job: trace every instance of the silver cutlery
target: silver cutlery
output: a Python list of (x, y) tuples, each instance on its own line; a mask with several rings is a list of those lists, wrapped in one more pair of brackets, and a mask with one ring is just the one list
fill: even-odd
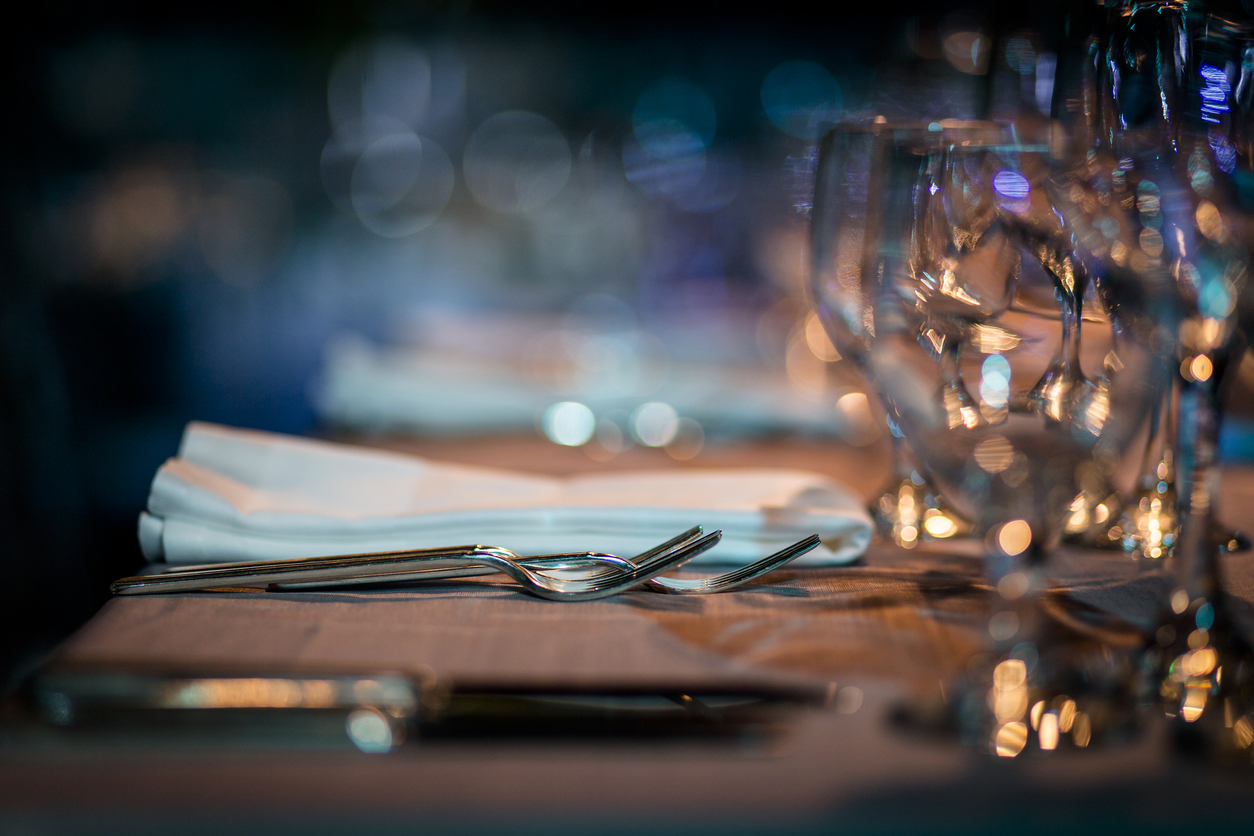
[(500, 547), (473, 545), (292, 560), (268, 561), (175, 571), (159, 575), (122, 578), (110, 586), (117, 595), (152, 594), (232, 588), (290, 588), (403, 581), (412, 580), (419, 569), (482, 567), (506, 574), (532, 594), (551, 600), (592, 600), (607, 597), (645, 583), (662, 572), (678, 566), (712, 547), (721, 537), (721, 530), (701, 537), (697, 527), (637, 557), (638, 563), (598, 553), (547, 556), (551, 563), (574, 564), (579, 558), (603, 565), (626, 564), (627, 569), (583, 579), (564, 579), (532, 570), (520, 564), (521, 556)]
[(713, 547), (721, 537), (721, 531), (702, 537), (700, 527), (696, 527), (631, 559), (598, 552), (567, 553), (524, 557), (500, 547), (469, 546), (251, 563), (167, 570), (161, 575), (120, 579), (111, 586), (115, 594), (150, 594), (230, 588), (262, 588), (275, 591), (400, 583), (481, 576), (504, 572), (534, 594), (553, 600), (592, 600), (642, 585), (652, 591), (670, 594), (708, 594), (737, 588), (774, 570), (821, 544), (818, 534), (807, 537), (749, 565), (705, 578), (669, 578), (658, 575)]
[[(820, 545), (822, 541), (816, 533), (757, 561), (724, 573), (700, 578), (676, 578), (656, 576), (644, 586), (651, 591), (670, 594), (708, 594), (727, 591), (744, 585), (786, 564)], [(457, 569), (430, 569), (414, 573), (410, 580), (471, 577), (487, 574), (491, 571), (479, 566)], [(564, 557), (578, 557), (577, 555), (565, 556), (554, 555), (520, 558), (519, 563), (533, 570), (546, 572), (558, 567), (557, 562)], [(611, 572), (616, 570), (610, 567), (592, 566), (586, 571)], [(583, 569), (580, 565), (560, 566), (560, 568)]]

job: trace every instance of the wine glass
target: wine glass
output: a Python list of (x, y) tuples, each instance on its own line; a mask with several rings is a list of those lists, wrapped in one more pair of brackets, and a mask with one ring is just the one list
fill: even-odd
[(999, 754), (1017, 754), (1028, 746), (1057, 747), (1064, 712), (1074, 741), (1085, 746), (1096, 732), (1076, 685), (1088, 679), (1090, 700), (1127, 686), (1128, 659), (1122, 656), (1104, 672), (1095, 666), (1091, 637), (1060, 639), (1068, 631), (1039, 606), (1045, 585), (1045, 555), (1059, 538), (1085, 484), (1118, 466), (1149, 419), (1157, 382), (1165, 377), (1167, 350), (1141, 305), (1126, 304), (1114, 287), (1110, 315), (1089, 328), (1082, 318), (1083, 299), (1096, 273), (1060, 216), (1056, 183), (1068, 160), (1046, 144), (1024, 142), (1021, 129), (990, 123), (889, 124), (872, 120), (837, 125), (821, 145), (812, 224), (812, 288), (817, 308), (841, 352), (858, 362), (946, 499), (986, 533), (986, 570), (998, 593), (989, 622), (992, 663), (958, 685), (951, 710), (968, 734)]
[(1172, 145), (1153, 157), (1134, 131), (1115, 135), (1131, 153), (1136, 172), (1156, 170), (1160, 181), (1160, 230), (1165, 243), (1163, 257), (1175, 286), (1177, 306), (1165, 324), (1178, 334), (1179, 419), (1177, 432), (1179, 533), (1169, 564), (1173, 580), (1152, 645), (1145, 658), (1149, 695), (1158, 697), (1172, 721), (1175, 740), (1185, 749), (1224, 760), (1249, 761), (1254, 737), (1254, 650), (1235, 626), (1224, 593), (1219, 556), (1234, 538), (1220, 527), (1215, 517), (1222, 379), (1243, 349), (1238, 333), (1237, 301), (1247, 287), (1250, 255), (1238, 232), (1244, 225), (1235, 176), (1240, 168), (1249, 171), (1250, 77), (1246, 59), (1251, 47), (1250, 27), (1245, 23), (1214, 14), (1196, 17), (1188, 34), (1189, 53), (1179, 58), (1176, 74), (1180, 77)]
[[(1235, 628), (1223, 591), (1218, 555), (1241, 546), (1242, 537), (1223, 531), (1215, 518), (1221, 380), (1240, 350), (1236, 302), (1248, 284), (1249, 255), (1237, 232), (1244, 226), (1233, 173), (1251, 169), (1251, 37), (1249, 24), (1216, 14), (1200, 14), (1177, 2), (1131, 2), (1117, 10), (1093, 52), (1084, 111), (1090, 129), (1085, 171), (1070, 184), (1075, 197), (1060, 206), (1082, 249), (1100, 265), (1104, 286), (1132, 299), (1142, 294), (1171, 300), (1145, 316), (1176, 343), (1178, 403), (1175, 443), (1155, 469), (1160, 511), (1172, 499), (1171, 470), (1175, 468), (1178, 529), (1166, 552), (1172, 581), (1150, 646), (1144, 657), (1144, 701), (1160, 703), (1173, 721), (1174, 738), (1188, 750), (1247, 761), (1254, 738), (1254, 651)], [(1142, 506), (1125, 515), (1121, 528), (1148, 534), (1155, 507), (1142, 496)]]

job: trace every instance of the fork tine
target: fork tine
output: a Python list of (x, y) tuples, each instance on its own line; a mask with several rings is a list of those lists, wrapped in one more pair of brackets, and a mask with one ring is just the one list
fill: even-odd
[[(697, 527), (662, 546), (669, 546), (679, 540), (681, 544), (678, 548), (687, 554), (686, 562), (710, 549), (721, 540), (722, 533), (721, 529), (708, 535), (695, 538), (687, 537), (694, 531), (699, 533), (701, 528)], [(656, 563), (666, 560), (670, 552), (665, 550), (660, 546), (645, 555), (651, 555), (638, 562), (637, 574), (651, 571)]]
[[(652, 559), (669, 552), (673, 549), (700, 537), (703, 530), (701, 526), (695, 526), (687, 531), (673, 538), (629, 559), (624, 560), (637, 566)], [(518, 562), (529, 567), (542, 568), (550, 568), (554, 562), (570, 558), (583, 558), (593, 554), (604, 556), (603, 553), (578, 552), (528, 556), (519, 558)]]
[(656, 577), (647, 584), (648, 588), (653, 591), (674, 594), (705, 594), (732, 589), (771, 572), (798, 557), (812, 550), (822, 543), (820, 537), (816, 534), (790, 545), (763, 559), (723, 574), (700, 579), (684, 579)]
[(687, 531), (635, 557), (631, 559), (639, 565), (673, 549), (696, 540), (702, 536), (702, 527), (698, 525), (691, 528)]
[(558, 592), (542, 596), (557, 600), (593, 600), (617, 594), (648, 582), (659, 574), (679, 566), (711, 548), (721, 540), (722, 530), (717, 530), (698, 538), (684, 543), (668, 553), (660, 555), (640, 565), (636, 572), (629, 576), (598, 579), (585, 582), (574, 582), (568, 585), (582, 584), (583, 590)]

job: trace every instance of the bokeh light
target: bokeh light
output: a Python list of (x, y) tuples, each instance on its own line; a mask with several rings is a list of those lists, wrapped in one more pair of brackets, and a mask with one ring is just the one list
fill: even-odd
[(383, 237), (399, 237), (413, 234), (434, 222), (446, 205), (454, 189), (454, 170), (448, 155), (432, 140), (407, 132), (388, 135), (370, 143), (354, 165), (351, 181), (352, 204), (362, 224)]
[(979, 390), (981, 401), (994, 409), (1001, 409), (1007, 406), (1010, 394), (1011, 367), (1008, 360), (1002, 354), (990, 354), (982, 364)]
[(816, 312), (811, 312), (806, 318), (804, 326), (804, 332), (806, 344), (817, 358), (826, 362), (834, 362), (840, 359), (840, 356), (827, 334), (825, 329)]
[(562, 190), (570, 176), (572, 164), (570, 149), (566, 139), (552, 122), (539, 114), (523, 111), (508, 111), (491, 116), (477, 128), (468, 141), (463, 155), (463, 175), (471, 194), (484, 207), (506, 214), (528, 213), (548, 203)]
[(335, 133), (342, 136), (353, 135), (368, 141), (393, 132), (387, 124), (396, 123), (417, 129), (427, 112), (432, 93), (432, 66), (427, 54), (404, 40), (386, 39), (349, 49), (333, 66), (328, 79), (328, 111)]
[(642, 445), (652, 447), (662, 447), (674, 441), (680, 428), (679, 418), (673, 406), (663, 402), (650, 402), (642, 405), (635, 410), (632, 416), (632, 428), (636, 437)]
[(1003, 436), (995, 434), (984, 439), (975, 447), (973, 455), (976, 462), (980, 468), (989, 473), (1000, 473), (1010, 467), (1014, 459), (1015, 450), (1009, 441)]
[(581, 446), (587, 443), (597, 431), (597, 421), (591, 409), (582, 403), (566, 401), (554, 404), (547, 409), (542, 420), (542, 427), (546, 436), (555, 443), (565, 446)]
[(996, 613), (990, 617), (988, 627), (989, 634), (995, 641), (1006, 642), (1013, 638), (1019, 632), (1020, 622), (1017, 613), (1007, 610)]
[(802, 60), (786, 62), (772, 69), (763, 82), (760, 93), (763, 106), (768, 117), (773, 124), (788, 135), (812, 142), (819, 136), (824, 124), (835, 122), (840, 116), (842, 109), (842, 94), (839, 84), (829, 71), (817, 63)]
[(1007, 556), (1016, 556), (1027, 550), (1031, 543), (1032, 537), (1031, 528), (1025, 520), (1013, 520), (1002, 525), (997, 531), (996, 540), (998, 546)]
[(700, 87), (679, 79), (667, 79), (649, 89), (637, 101), (632, 114), (633, 131), (638, 142), (651, 154), (659, 159), (669, 159), (692, 152), (692, 143), (707, 149), (713, 141), (717, 124), (716, 108), (709, 97)]
[(670, 457), (679, 461), (687, 461), (693, 459), (700, 453), (704, 446), (705, 437), (704, 430), (700, 423), (691, 418), (684, 417), (679, 419), (676, 432), (672, 440), (665, 445), (665, 451)]
[(350, 739), (361, 751), (369, 753), (381, 753), (389, 751), (394, 744), (392, 727), (386, 715), (374, 708), (359, 708), (351, 711), (346, 719), (346, 730)]
[(1024, 214), (1030, 209), (1031, 193), (1031, 187), (1027, 179), (1018, 172), (1008, 169), (1002, 169), (993, 176), (993, 185), (999, 205), (1008, 210), (1017, 214)]
[(841, 438), (853, 446), (865, 446), (874, 442), (880, 437), (879, 423), (875, 419), (868, 398), (863, 392), (856, 391), (843, 394), (836, 402), (836, 411), (841, 420)]
[(623, 167), (627, 178), (647, 194), (670, 197), (692, 194), (685, 207), (692, 211), (708, 211), (730, 201), (738, 187), (739, 172), (733, 163), (717, 164), (707, 173), (707, 152), (714, 138), (717, 122), (715, 107), (706, 93), (691, 83), (669, 78), (640, 95), (632, 113), (633, 135), (623, 145)]
[(966, 74), (983, 75), (988, 71), (989, 56), (991, 47), (991, 38), (969, 19), (960, 14), (952, 17), (947, 23), (943, 44), (945, 59), (956, 69)]

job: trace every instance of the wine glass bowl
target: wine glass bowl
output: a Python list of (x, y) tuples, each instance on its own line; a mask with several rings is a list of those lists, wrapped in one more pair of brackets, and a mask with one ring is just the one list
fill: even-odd
[[(1102, 675), (1076, 673), (1091, 667), (1094, 642), (1041, 610), (1046, 554), (1078, 516), (1089, 521), (1096, 497), (1110, 496), (1111, 474), (1134, 455), (1167, 376), (1173, 345), (1147, 317), (1154, 305), (1124, 303), (1122, 288), (1105, 288), (1099, 260), (1077, 243), (1060, 204), (1069, 160), (1048, 144), (1026, 141), (1010, 127), (992, 123), (909, 125), (863, 122), (835, 126), (821, 147), (812, 225), (812, 288), (817, 308), (835, 343), (861, 366), (881, 398), (893, 426), (901, 432), (943, 497), (985, 534), (988, 579), (998, 589), (989, 623), (992, 665), (958, 685), (954, 707), (966, 727), (1000, 754), (1026, 746), (1029, 704), (1048, 714), (1054, 698), (1106, 700), (1129, 684), (1128, 665)], [(1037, 746), (1053, 746), (1036, 719), (1031, 721)], [(1101, 695), (1076, 693), (1076, 682), (1100, 683)]]
[[(984, 531), (1014, 518), (1026, 521), (1041, 544), (1050, 544), (1070, 513), (1088, 466), (1111, 468), (1144, 425), (1155, 382), (1165, 377), (1164, 358), (1142, 340), (1145, 330), (1106, 314), (1082, 324), (1082, 306), (1091, 281), (1084, 254), (1071, 245), (1049, 182), (1056, 167), (1047, 147), (1013, 142), (1000, 124), (980, 123), (926, 127), (857, 123), (834, 128), (821, 154), (813, 227), (815, 304), (835, 343), (858, 361), (881, 395), (889, 414), (947, 500)], [(1081, 337), (1099, 350), (1097, 364)]]

